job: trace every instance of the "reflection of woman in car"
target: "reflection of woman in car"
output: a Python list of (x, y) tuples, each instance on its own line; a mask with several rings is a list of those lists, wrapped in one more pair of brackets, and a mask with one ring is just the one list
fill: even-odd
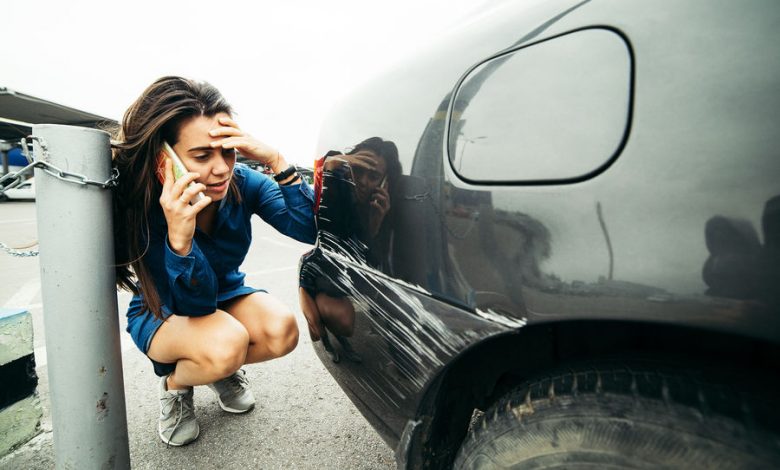
[[(163, 77), (148, 87), (124, 115), (114, 160), (120, 174), (114, 211), (118, 285), (135, 292), (128, 311), (128, 330), (137, 346), (152, 360), (155, 372), (161, 377), (158, 434), (165, 443), (178, 446), (193, 441), (200, 433), (193, 411), (193, 386), (207, 384), (214, 390), (223, 410), (240, 414), (253, 408), (254, 399), (240, 366), (284, 356), (296, 346), (299, 334), (292, 310), (266, 292), (244, 285), (244, 275), (238, 269), (251, 243), (250, 217), (255, 213), (279, 231), (301, 241), (312, 243), (316, 234), (313, 216), (313, 191), (276, 150), (247, 135), (232, 119), (230, 106), (213, 86), (177, 77)], [(163, 143), (168, 141), (189, 171), (175, 180), (170, 159), (162, 158)], [(237, 149), (245, 157), (273, 167), (277, 182), (235, 161)], [(158, 170), (164, 175), (162, 184), (156, 176)]]
[[(354, 185), (354, 198), (351, 208), (359, 224), (355, 234), (367, 247), (366, 260), (370, 266), (387, 270), (392, 232), (392, 223), (391, 212), (394, 196), (401, 173), (401, 167), (396, 146), (393, 142), (384, 140), (378, 137), (372, 137), (358, 144), (343, 156), (332, 157), (326, 164), (332, 171), (339, 165), (349, 170), (349, 178)], [(344, 207), (339, 210), (349, 211)]]
[[(327, 184), (329, 194), (323, 196), (329, 211), (326, 217), (321, 217), (320, 231), (335, 233), (340, 240), (352, 240), (351, 247), (339, 247), (349, 251), (350, 257), (380, 269), (389, 269), (389, 251), (392, 235), (391, 211), (394, 191), (401, 173), (401, 168), (395, 143), (373, 136), (358, 144), (345, 154), (330, 152), (324, 164), (325, 172), (329, 179)], [(329, 343), (326, 329), (336, 336), (349, 360), (360, 361), (346, 339), (354, 333), (355, 309), (349, 298), (351, 288), (341, 280), (325, 279), (319, 274), (304, 269), (301, 273), (299, 294), (302, 309), (306, 315), (312, 340), (323, 339), (324, 344), (336, 361), (340, 359)], [(316, 251), (309, 256), (319, 256)]]

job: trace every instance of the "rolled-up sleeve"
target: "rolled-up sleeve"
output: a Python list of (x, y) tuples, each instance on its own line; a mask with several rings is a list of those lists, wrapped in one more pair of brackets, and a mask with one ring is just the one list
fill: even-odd
[(314, 202), (314, 192), (311, 186), (304, 181), (300, 184), (285, 186), (280, 186), (264, 175), (257, 175), (250, 183), (250, 189), (249, 193), (253, 199), (253, 212), (255, 213), (281, 233), (304, 243), (313, 244), (316, 239), (316, 228), (313, 210)]
[(218, 280), (207, 259), (198, 246), (197, 242), (193, 239), (191, 252), (185, 256), (178, 255), (169, 247), (166, 236), (164, 258), (165, 269), (168, 276), (169, 291), (173, 300), (172, 311), (180, 315), (191, 316), (207, 315), (213, 313), (217, 307)]

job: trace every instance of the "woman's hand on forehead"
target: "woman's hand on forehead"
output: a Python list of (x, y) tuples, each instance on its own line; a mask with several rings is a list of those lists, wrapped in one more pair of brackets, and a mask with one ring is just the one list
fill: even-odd
[(208, 132), (211, 137), (221, 137), (240, 136), (244, 134), (238, 125), (232, 118), (226, 117), (219, 117), (218, 120), (219, 125)]
[(359, 154), (354, 154), (345, 156), (345, 160), (346, 160), (354, 167), (358, 167), (362, 168), (366, 170), (370, 170), (377, 171), (381, 173), (381, 169), (378, 161), (380, 157), (373, 154)]
[(235, 121), (228, 117), (221, 117), (217, 120), (220, 126), (209, 131), (209, 136), (216, 139), (210, 143), (212, 148), (221, 147), (224, 149), (237, 149), (243, 156), (257, 161), (263, 164), (274, 165), (275, 161), (279, 158), (279, 152), (272, 147), (243, 132)]

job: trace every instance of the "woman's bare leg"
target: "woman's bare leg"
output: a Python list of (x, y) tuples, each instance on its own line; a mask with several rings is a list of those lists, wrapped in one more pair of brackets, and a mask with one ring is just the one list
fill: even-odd
[(340, 336), (350, 337), (354, 334), (355, 315), (355, 311), (351, 302), (345, 297), (332, 297), (323, 293), (318, 293), (316, 297), (316, 304), (324, 325), (333, 333)]
[(249, 336), (249, 343), (245, 360), (245, 364), (260, 362), (280, 357), (289, 353), (297, 346), (299, 335), (298, 327), (293, 313), (284, 303), (267, 293), (261, 292), (257, 292), (237, 298), (225, 306), (225, 310), (243, 325)]
[(232, 316), (223, 310), (218, 310), (212, 314), (199, 317), (172, 315), (163, 323), (154, 335), (147, 355), (154, 360), (163, 363), (176, 363), (176, 368), (168, 378), (168, 389), (182, 389), (197, 385), (208, 384), (225, 377), (236, 371), (245, 362), (249, 345), (249, 335), (245, 327)]
[(226, 306), (225, 310), (217, 310), (214, 314), (198, 317), (171, 315), (154, 335), (147, 355), (155, 361), (165, 363), (176, 363), (176, 369), (167, 379), (168, 389), (180, 389), (192, 386), (212, 383), (233, 373), (244, 364), (259, 362), (283, 356), (295, 348), (298, 340), (298, 329), (293, 313), (281, 302), (268, 294), (258, 292), (237, 298)]
[(309, 331), (311, 340), (315, 342), (320, 340), (322, 333), (322, 324), (320, 315), (316, 301), (315, 301), (303, 287), (299, 287), (299, 305), (307, 321)]

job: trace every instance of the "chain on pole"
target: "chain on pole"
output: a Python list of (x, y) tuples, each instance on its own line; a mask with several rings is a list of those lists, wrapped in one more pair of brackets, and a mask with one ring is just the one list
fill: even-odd
[(4, 243), (0, 242), (0, 248), (8, 254), (15, 257), (33, 257), (38, 256), (39, 252), (38, 250), (29, 250), (25, 251), (19, 248), (10, 247)]
[[(91, 180), (84, 175), (64, 170), (41, 159), (36, 160), (30, 151), (28, 141), (37, 140), (39, 144), (45, 159), (49, 158), (48, 148), (42, 138), (34, 136), (29, 136), (21, 140), (22, 152), (30, 163), (17, 172), (12, 172), (0, 177), (0, 196), (8, 189), (16, 188), (24, 181), (23, 176), (32, 173), (34, 168), (40, 168), (46, 173), (60, 180), (71, 183), (88, 186), (94, 186), (104, 189), (115, 187), (118, 181), (119, 173), (118, 169), (113, 168), (109, 179), (105, 181), (99, 181)], [(34, 257), (40, 253), (36, 250), (23, 251), (19, 248), (14, 248), (0, 242), (0, 249), (15, 257)], [(7, 181), (11, 182), (7, 184), (3, 184)]]
[[(109, 179), (103, 182), (91, 180), (84, 175), (60, 169), (54, 165), (47, 162), (49, 156), (47, 147), (44, 141), (40, 137), (31, 136), (21, 140), (23, 153), (30, 163), (22, 169), (17, 172), (11, 173), (0, 178), (0, 187), (5, 180), (12, 180), (12, 182), (2, 190), (9, 189), (18, 185), (22, 182), (20, 179), (24, 174), (29, 173), (35, 168), (40, 168), (48, 174), (63, 181), (83, 185), (88, 185), (95, 186), (105, 189), (117, 186), (119, 173), (117, 168), (113, 168), (112, 173)], [(27, 140), (38, 140), (45, 160), (36, 160), (29, 150)]]

